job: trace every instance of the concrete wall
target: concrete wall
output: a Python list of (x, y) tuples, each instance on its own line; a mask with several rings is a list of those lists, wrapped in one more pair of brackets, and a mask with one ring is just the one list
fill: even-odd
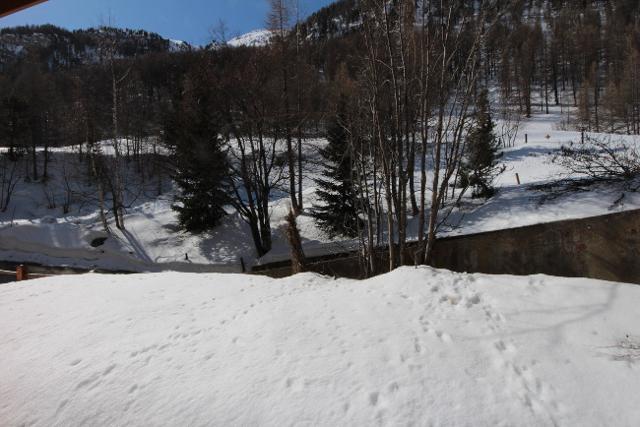
[[(435, 246), (433, 266), (461, 272), (477, 272), (495, 274), (510, 274), (525, 275), (541, 273), (560, 276), (586, 277), (634, 283), (640, 283), (640, 210), (631, 211), (583, 219), (563, 221), (470, 235), (440, 239)], [(309, 259), (311, 271), (342, 277), (363, 278), (357, 253), (345, 253)], [(282, 262), (254, 268), (254, 273), (268, 275), (272, 277), (283, 277), (290, 274), (290, 262)], [(409, 259), (413, 251), (409, 244)], [(384, 264), (384, 251), (380, 258)]]

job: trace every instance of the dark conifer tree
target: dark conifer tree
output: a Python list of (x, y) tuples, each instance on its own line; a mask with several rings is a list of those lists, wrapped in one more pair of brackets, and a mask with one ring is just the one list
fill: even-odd
[(493, 131), (494, 125), (490, 113), (487, 91), (482, 89), (478, 97), (475, 118), (475, 124), (467, 136), (464, 158), (461, 167), (461, 175), (462, 187), (473, 187), (473, 197), (491, 197), (495, 191), (492, 184), (496, 176), (500, 174), (505, 168), (498, 163), (501, 156), (499, 152), (499, 143)]
[(354, 185), (352, 170), (352, 161), (347, 132), (344, 127), (345, 123), (345, 114), (346, 106), (343, 98), (339, 102), (337, 114), (329, 125), (327, 138), (330, 143), (320, 151), (323, 161), (323, 167), (322, 178), (315, 180), (318, 186), (317, 195), (323, 204), (314, 207), (313, 215), (318, 223), (320, 228), (331, 236), (340, 236), (356, 237), (358, 230), (358, 211), (356, 207), (356, 189)]
[(227, 181), (229, 173), (228, 161), (219, 132), (219, 117), (215, 112), (212, 89), (207, 83), (205, 70), (204, 75), (192, 75), (187, 78), (183, 98), (173, 119), (169, 120), (167, 128), (167, 136), (175, 145), (176, 173), (174, 179), (180, 190), (174, 209), (179, 213), (179, 222), (187, 231), (196, 232), (206, 231), (216, 226), (225, 214), (224, 206), (229, 202)]
[(9, 146), (8, 154), (9, 158), (13, 161), (17, 160), (17, 157), (24, 154), (24, 140), (29, 130), (27, 119), (28, 108), (28, 104), (13, 95), (0, 100), (0, 141)]

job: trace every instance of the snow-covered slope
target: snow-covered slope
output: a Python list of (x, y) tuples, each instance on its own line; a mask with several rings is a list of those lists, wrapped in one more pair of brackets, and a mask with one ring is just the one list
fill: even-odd
[(181, 52), (190, 50), (191, 46), (187, 42), (180, 40), (169, 39), (169, 50), (172, 52)]
[[(106, 245), (95, 249), (90, 246), (91, 241), (102, 229), (96, 201), (90, 196), (96, 192), (83, 174), (87, 166), (78, 161), (77, 151), (70, 147), (59, 147), (51, 152), (50, 179), (45, 187), (40, 183), (19, 181), (8, 211), (0, 214), (0, 259), (18, 262), (36, 262), (50, 265), (152, 272), (163, 270), (233, 272), (242, 272), (242, 263), (249, 267), (255, 264), (288, 259), (290, 255), (285, 228), (290, 202), (285, 192), (275, 191), (270, 202), (274, 247), (267, 255), (257, 260), (249, 228), (236, 212), (231, 210), (220, 226), (209, 232), (196, 235), (180, 231), (176, 212), (172, 209), (176, 188), (165, 175), (161, 183), (161, 193), (155, 180), (142, 179), (136, 174), (133, 162), (128, 172), (127, 186), (133, 194), (125, 216), (126, 232), (120, 232), (111, 224), (113, 233)], [(587, 217), (640, 208), (640, 192), (631, 191), (623, 185), (601, 184), (584, 191), (553, 195), (536, 189), (530, 185), (549, 183), (565, 176), (569, 173), (552, 160), (563, 145), (571, 141), (580, 141), (580, 132), (560, 130), (563, 114), (557, 109), (550, 115), (536, 115), (522, 122), (514, 146), (504, 149), (501, 161), (507, 169), (496, 181), (497, 194), (488, 200), (464, 198), (439, 231), (440, 236), (468, 234), (554, 221)], [(311, 139), (303, 141), (303, 150), (308, 161), (303, 192), (305, 211), (298, 219), (305, 252), (308, 256), (319, 255), (353, 249), (359, 242), (330, 238), (320, 230), (310, 212), (313, 205), (318, 203), (315, 178), (320, 177), (322, 160), (318, 153), (327, 141), (322, 139)], [(64, 177), (69, 174), (74, 177), (72, 188), (75, 199), (68, 214), (64, 214), (59, 204), (65, 199), (66, 189)], [(418, 218), (409, 218), (408, 239), (418, 239)], [(167, 149), (150, 141), (145, 147), (145, 153), (168, 153)], [(640, 139), (632, 136), (611, 136), (614, 142), (620, 138), (640, 148)], [(110, 156), (113, 152), (112, 141), (99, 144), (103, 153)], [(57, 201), (57, 208), (49, 208), (50, 200)], [(523, 185), (516, 184), (516, 173)]]
[(364, 282), (331, 279), (307, 273), (282, 280), (240, 275), (197, 275), (170, 273), (149, 275), (60, 277), (0, 286), (0, 426), (151, 425), (401, 425), (636, 426), (640, 416), (640, 310), (639, 286), (582, 279), (563, 279), (544, 276), (521, 277), (453, 274), (442, 270), (405, 268)]
[(140, 30), (110, 28), (104, 27), (70, 31), (50, 25), (30, 26), (2, 28), (0, 32), (0, 64), (9, 64), (27, 56), (29, 52), (37, 53), (42, 65), (52, 69), (98, 63), (101, 59), (100, 47), (106, 41), (116, 41), (116, 56), (122, 58), (128, 58), (149, 53), (186, 51), (192, 47), (183, 41), (165, 39), (158, 34)]
[(226, 44), (233, 47), (246, 46), (251, 46), (255, 47), (268, 45), (273, 37), (273, 33), (269, 30), (263, 29), (258, 29), (231, 39)]

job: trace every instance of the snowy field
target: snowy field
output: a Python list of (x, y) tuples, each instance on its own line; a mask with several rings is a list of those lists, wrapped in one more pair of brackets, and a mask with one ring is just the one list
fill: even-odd
[[(126, 232), (118, 232), (111, 223), (113, 234), (102, 247), (94, 248), (89, 245), (94, 238), (104, 236), (95, 203), (75, 203), (68, 214), (63, 214), (61, 208), (50, 209), (41, 183), (20, 183), (8, 212), (0, 213), (0, 259), (19, 262), (36, 262), (41, 264), (147, 272), (170, 270), (189, 272), (241, 272), (241, 259), (246, 266), (289, 258), (289, 249), (284, 228), (290, 200), (284, 191), (274, 191), (271, 208), (274, 248), (262, 259), (256, 258), (249, 229), (237, 213), (232, 213), (213, 231), (198, 236), (181, 232), (177, 222), (177, 214), (171, 209), (176, 191), (167, 178), (159, 196), (153, 179), (140, 184), (134, 176), (130, 182), (133, 201), (126, 214)], [(531, 187), (565, 177), (567, 172), (551, 160), (563, 144), (581, 141), (579, 132), (561, 130), (567, 115), (555, 108), (550, 115), (539, 114), (521, 122), (514, 146), (505, 149), (502, 160), (507, 170), (496, 180), (497, 194), (487, 201), (464, 199), (460, 208), (454, 210), (440, 231), (440, 236), (467, 234), (574, 218), (580, 218), (640, 208), (640, 194), (627, 192), (621, 199), (624, 190), (612, 185), (594, 187), (588, 192), (578, 192), (555, 198)], [(314, 178), (318, 177), (320, 160), (317, 149), (327, 141), (309, 139), (305, 144), (305, 154), (309, 163), (304, 183), (304, 199), (306, 211), (298, 220), (306, 255), (319, 255), (353, 248), (356, 243), (330, 239), (319, 230), (308, 210), (316, 201)], [(63, 198), (61, 178), (62, 158), (76, 156), (67, 148), (53, 151), (51, 168), (53, 176), (48, 191), (55, 193), (58, 201)], [(409, 239), (417, 239), (418, 221), (409, 219)], [(80, 186), (87, 178), (78, 180), (78, 193), (95, 195), (95, 188)], [(635, 143), (632, 137), (612, 136), (614, 142), (620, 139)], [(108, 142), (101, 148), (107, 155), (111, 152)], [(516, 183), (516, 172), (520, 176), (521, 186)]]
[(281, 425), (585, 426), (637, 426), (640, 419), (640, 286), (583, 279), (566, 279), (543, 276), (520, 277), (458, 274), (427, 268), (406, 268), (362, 282), (304, 274), (281, 280), (239, 275), (169, 273), (131, 276), (96, 275), (59, 277), (0, 286), (0, 426), (227, 425)]

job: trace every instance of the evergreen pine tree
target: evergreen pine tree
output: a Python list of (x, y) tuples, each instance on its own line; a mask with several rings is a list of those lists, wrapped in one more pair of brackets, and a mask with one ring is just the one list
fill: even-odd
[(496, 176), (504, 171), (504, 167), (499, 164), (499, 142), (493, 133), (494, 125), (490, 114), (487, 90), (482, 90), (479, 94), (475, 116), (475, 124), (467, 136), (464, 158), (461, 167), (461, 175), (462, 187), (473, 187), (473, 197), (491, 197), (495, 191), (492, 184)]
[(29, 129), (27, 120), (28, 106), (24, 101), (14, 96), (10, 96), (0, 101), (0, 140), (9, 144), (8, 156), (11, 161), (16, 161), (18, 157), (24, 154), (24, 140), (28, 134)]
[(181, 226), (188, 231), (199, 232), (208, 230), (216, 226), (225, 214), (224, 205), (228, 203), (228, 194), (226, 182), (229, 170), (226, 153), (223, 149), (219, 131), (218, 121), (213, 106), (211, 89), (202, 76), (188, 77), (182, 101), (175, 116), (168, 123), (167, 136), (175, 145), (176, 172), (174, 179), (180, 190), (173, 208), (177, 211)]
[(315, 180), (318, 186), (317, 195), (323, 203), (319, 206), (315, 206), (313, 214), (320, 228), (331, 236), (342, 236), (353, 237), (357, 236), (359, 219), (356, 204), (356, 191), (352, 177), (352, 159), (346, 131), (344, 127), (346, 106), (343, 98), (339, 102), (337, 114), (329, 124), (327, 138), (329, 142), (327, 146), (319, 151), (324, 162), (323, 178)]

